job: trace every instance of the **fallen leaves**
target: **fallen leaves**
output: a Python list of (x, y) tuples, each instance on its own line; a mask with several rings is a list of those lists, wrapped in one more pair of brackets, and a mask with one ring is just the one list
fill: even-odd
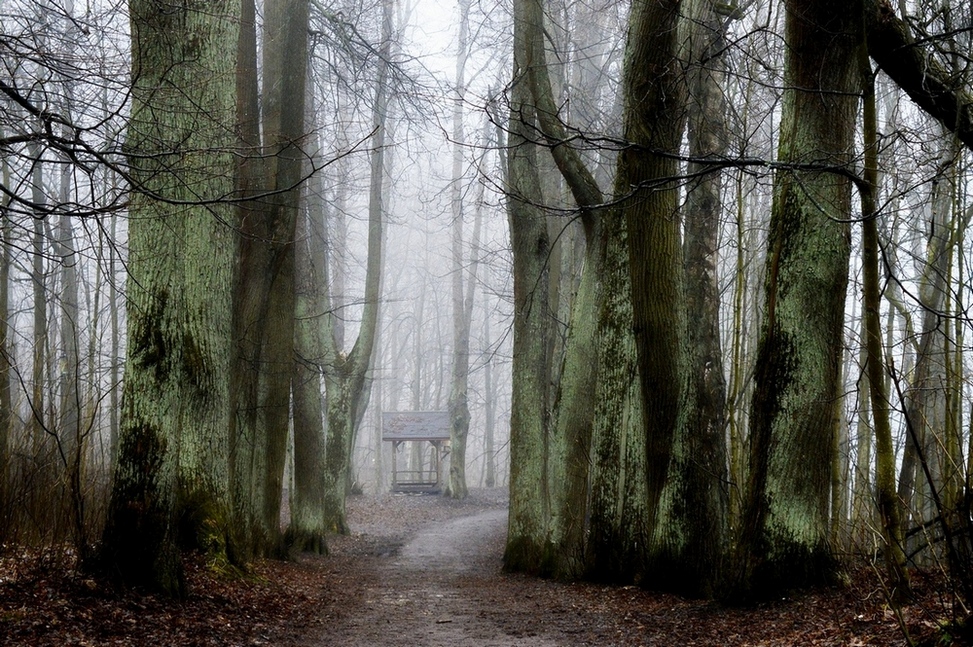
[[(852, 572), (850, 586), (797, 594), (788, 599), (747, 608), (726, 608), (712, 602), (685, 599), (629, 587), (561, 583), (499, 572), (497, 559), (459, 578), (446, 603), (459, 599), (460, 606), (437, 607), (445, 603), (417, 581), (414, 597), (388, 590), (388, 568), (401, 547), (423, 526), (503, 504), (501, 494), (478, 492), (465, 503), (434, 497), (355, 497), (348, 502), (354, 535), (333, 538), (330, 558), (308, 557), (295, 562), (259, 561), (245, 579), (216, 576), (197, 557), (186, 558), (189, 598), (177, 602), (134, 591), (120, 591), (77, 570), (70, 551), (37, 551), (7, 545), (0, 553), (0, 646), (134, 646), (138, 645), (319, 647), (331, 644), (340, 629), (343, 646), (372, 647), (362, 616), (367, 608), (401, 609), (394, 624), (382, 623), (381, 631), (393, 636), (417, 635), (426, 622), (456, 634), (457, 646), (472, 635), (483, 637), (485, 644), (524, 644), (545, 638), (545, 644), (639, 646), (654, 645), (764, 647), (805, 646), (873, 647), (905, 644), (896, 616), (886, 605), (874, 573), (867, 568)], [(903, 613), (914, 639), (934, 638), (949, 618), (949, 596), (940, 595), (942, 582), (918, 578), (919, 599)], [(489, 548), (499, 556), (503, 540)]]

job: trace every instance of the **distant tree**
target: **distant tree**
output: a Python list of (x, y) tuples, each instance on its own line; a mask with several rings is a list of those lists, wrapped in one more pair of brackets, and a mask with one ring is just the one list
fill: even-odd
[(462, 500), (468, 493), (466, 474), (466, 451), (470, 422), (468, 397), (470, 330), (472, 315), (472, 287), (475, 283), (475, 273), (471, 273), (468, 281), (470, 288), (466, 288), (464, 277), (468, 272), (463, 252), (464, 209), (463, 198), (463, 154), (465, 143), (463, 120), (466, 97), (466, 64), (469, 51), (469, 24), (470, 0), (459, 0), (459, 36), (457, 44), (455, 103), (453, 113), (452, 137), (453, 141), (452, 192), (452, 263), (453, 352), (451, 386), (448, 406), (451, 420), (450, 441), (450, 464), (445, 491), (446, 496)]
[[(11, 386), (11, 364), (12, 350), (10, 342), (10, 304), (9, 292), (10, 274), (10, 246), (9, 241), (11, 228), (8, 210), (10, 199), (6, 194), (0, 197), (0, 263), (0, 521), (5, 529), (9, 529), (11, 520), (11, 502), (9, 498), (9, 482), (11, 463), (11, 453), (10, 448), (13, 413)], [(10, 185), (10, 167), (5, 157), (0, 160), (0, 179), (5, 187)], [(5, 533), (0, 530), (0, 537), (5, 538)]]
[(378, 324), (378, 313), (381, 288), (383, 233), (385, 215), (384, 188), (386, 169), (385, 156), (389, 98), (389, 60), (394, 32), (392, 0), (382, 0), (382, 15), (381, 62), (374, 89), (368, 204), (367, 258), (362, 321), (355, 343), (350, 353), (343, 353), (334, 334), (336, 315), (332, 309), (327, 318), (327, 330), (324, 336), (328, 369), (325, 374), (328, 437), (325, 452), (325, 518), (329, 532), (347, 534), (346, 502), (355, 434), (366, 402), (366, 380), (370, 369)]

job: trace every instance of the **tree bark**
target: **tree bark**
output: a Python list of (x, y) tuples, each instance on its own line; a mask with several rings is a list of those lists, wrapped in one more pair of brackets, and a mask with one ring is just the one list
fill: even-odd
[[(377, 330), (381, 282), (384, 227), (384, 194), (386, 131), (389, 104), (388, 67), (382, 64), (376, 83), (373, 111), (373, 129), (371, 153), (367, 255), (363, 314), (361, 326), (353, 348), (345, 358), (334, 335), (336, 318), (333, 311), (329, 314), (328, 330), (324, 337), (329, 368), (325, 376), (327, 404), (327, 430), (325, 469), (325, 506), (326, 524), (330, 532), (345, 534), (349, 532), (345, 508), (355, 430), (360, 419), (366, 384), (366, 377), (371, 365)], [(383, 0), (381, 60), (388, 61), (393, 37), (392, 0)]]
[[(833, 581), (837, 565), (828, 543), (829, 486), (833, 459), (832, 426), (843, 337), (843, 317), (849, 253), (850, 182), (841, 175), (825, 171), (790, 171), (777, 174), (769, 240), (763, 316), (750, 426), (751, 468), (740, 546), (737, 595), (774, 595), (781, 590)], [(833, 0), (787, 2), (785, 87), (778, 160), (846, 169), (852, 160), (855, 106), (858, 32), (855, 27), (856, 12)]]
[(627, 228), (624, 218), (617, 214), (602, 220), (602, 304), (597, 316), (598, 376), (594, 398), (594, 415), (591, 444), (590, 495), (585, 562), (585, 574), (589, 579), (624, 584), (640, 580), (645, 574), (646, 547), (651, 535), (647, 522), (646, 461), (644, 435), (645, 423), (633, 323)]
[(232, 168), (233, 133), (225, 125), (234, 123), (233, 59), (223, 55), (225, 43), (236, 40), (235, 3), (226, 1), (172, 11), (153, 2), (132, 0), (134, 87), (127, 146), (136, 186), (130, 202), (128, 309), (128, 341), (119, 455), (100, 555), (104, 568), (130, 585), (148, 586), (174, 596), (183, 592), (184, 584), (178, 554), (179, 536), (219, 559), (226, 557), (229, 399), (232, 266), (231, 210), (213, 201), (230, 194), (233, 187), (224, 169)]
[(601, 288), (604, 247), (599, 229), (597, 212), (604, 201), (603, 192), (570, 140), (557, 107), (549, 74), (543, 37), (545, 33), (543, 7), (539, 0), (529, 0), (524, 5), (530, 65), (528, 71), (530, 98), (536, 106), (537, 125), (580, 211), (585, 235), (584, 257), (576, 293), (571, 301), (568, 329), (560, 366), (556, 382), (557, 390), (551, 434), (553, 440), (547, 458), (548, 484), (551, 512), (549, 541), (558, 547), (554, 560), (549, 566), (552, 573), (564, 578), (578, 577), (585, 569), (585, 535), (588, 506), (589, 470), (593, 420), (595, 413), (593, 396), (598, 378), (597, 335), (602, 296)]
[(632, 6), (623, 82), (626, 148), (619, 154), (616, 194), (621, 200), (628, 233), (634, 327), (645, 410), (648, 490), (649, 528), (654, 527), (656, 509), (667, 474), (680, 406), (684, 391), (679, 334), (683, 313), (681, 276), (682, 258), (677, 210), (676, 165), (674, 158), (660, 153), (679, 149), (683, 91), (677, 75), (675, 37), (679, 8), (678, 0), (658, 2), (639, 1)]
[(291, 520), (285, 539), (286, 546), (293, 550), (327, 554), (326, 534), (328, 530), (325, 512), (325, 438), (321, 373), (325, 364), (322, 318), (327, 309), (321, 287), (327, 280), (327, 256), (324, 249), (324, 211), (319, 198), (313, 198), (307, 216), (303, 218), (304, 225), (298, 252), (294, 375), (292, 379), (294, 451), (294, 489), (291, 493)]
[[(693, 427), (690, 416), (698, 406), (697, 384), (690, 376), (686, 329), (684, 270), (677, 205), (676, 158), (681, 141), (685, 93), (677, 53), (676, 28), (680, 6), (679, 2), (646, 2), (633, 5), (623, 81), (626, 148), (620, 153), (616, 193), (627, 222), (632, 293), (633, 320), (644, 409), (645, 437), (646, 517), (645, 526), (652, 539), (646, 551), (646, 584), (704, 594), (715, 586), (721, 546), (708, 543), (719, 537), (725, 514), (720, 475), (725, 468), (718, 455), (708, 456), (700, 450), (721, 447), (710, 429), (708, 437)], [(714, 463), (700, 463), (701, 456)]]
[[(284, 551), (280, 527), (280, 509), (288, 428), (295, 324), (295, 240), (303, 167), (304, 109), (307, 55), (308, 0), (276, 0), (267, 3), (264, 27), (262, 127), (263, 147), (258, 146), (252, 97), (254, 79), (242, 78), (239, 88), (241, 103), (238, 107), (243, 141), (252, 148), (251, 157), (263, 151), (260, 161), (250, 159), (239, 181), (245, 193), (259, 189), (256, 184), (272, 193), (244, 209), (241, 225), (239, 276), (235, 291), (236, 338), (239, 345), (237, 402), (234, 432), (236, 436), (234, 458), (237, 504), (250, 552), (276, 556)], [(242, 67), (254, 66), (252, 59), (241, 59)], [(247, 43), (247, 57), (254, 55)]]
[[(468, 401), (469, 356), (472, 304), (465, 295), (464, 278), (466, 274), (463, 250), (464, 211), (463, 206), (463, 151), (465, 139), (463, 126), (464, 104), (466, 97), (465, 67), (469, 51), (469, 22), (470, 0), (459, 0), (459, 37), (457, 45), (456, 76), (456, 94), (453, 115), (452, 133), (453, 155), (452, 180), (452, 259), (453, 265), (452, 286), (453, 344), (452, 380), (448, 406), (450, 417), (450, 454), (449, 471), (444, 495), (461, 500), (469, 494), (466, 478), (466, 449), (470, 423), (470, 414)], [(475, 282), (475, 260), (471, 265), (470, 286)]]
[(717, 264), (719, 222), (721, 211), (721, 177), (719, 171), (707, 167), (706, 158), (719, 159), (726, 155), (725, 110), (721, 73), (725, 18), (719, 15), (710, 0), (693, 0), (684, 4), (687, 13), (682, 23), (687, 32), (683, 55), (687, 64), (686, 77), (689, 151), (694, 160), (687, 165), (687, 175), (694, 179), (688, 188), (685, 209), (685, 244), (683, 248), (685, 320), (678, 321), (680, 341), (683, 345), (687, 387), (682, 397), (679, 427), (673, 440), (672, 461), (655, 529), (659, 553), (653, 556), (653, 576), (675, 584), (684, 593), (711, 596), (719, 583), (728, 530), (727, 521), (728, 499), (724, 429), (725, 388), (719, 332), (719, 280)]
[(536, 111), (532, 101), (529, 75), (533, 60), (530, 40), (532, 24), (525, 1), (514, 4), (513, 80), (510, 90), (510, 109), (507, 147), (508, 153), (505, 190), (513, 256), (514, 300), (514, 323), (510, 436), (510, 503), (504, 565), (507, 570), (537, 573), (549, 569), (554, 556), (547, 540), (550, 508), (547, 477), (550, 423), (550, 337), (552, 324), (548, 310), (549, 271), (548, 260), (551, 247), (545, 215), (538, 205), (541, 192), (537, 168), (537, 147), (531, 138), (536, 131)]

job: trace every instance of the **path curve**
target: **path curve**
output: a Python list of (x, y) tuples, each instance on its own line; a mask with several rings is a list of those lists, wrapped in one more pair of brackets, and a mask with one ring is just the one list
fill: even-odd
[(510, 636), (491, 614), (483, 613), (475, 596), (477, 578), (490, 579), (498, 576), (507, 517), (507, 510), (490, 510), (485, 512), (431, 524), (418, 532), (396, 556), (384, 558), (378, 566), (375, 578), (365, 576), (365, 589), (362, 602), (353, 612), (327, 631), (322, 645), (340, 647), (551, 647), (557, 644), (541, 636)]

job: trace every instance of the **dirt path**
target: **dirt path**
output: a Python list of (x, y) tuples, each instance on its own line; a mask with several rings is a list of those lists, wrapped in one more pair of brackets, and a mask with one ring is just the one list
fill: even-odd
[(341, 605), (344, 610), (330, 620), (319, 640), (308, 644), (318, 647), (523, 647), (591, 644), (566, 637), (555, 617), (541, 624), (537, 621), (549, 613), (551, 604), (537, 593), (549, 584), (536, 580), (501, 573), (507, 516), (505, 495), (480, 493), (462, 504), (431, 497), (388, 497), (355, 501), (348, 516), (354, 533), (351, 538), (337, 538), (333, 545), (336, 564), (334, 575), (347, 581), (350, 598)]
[(857, 646), (903, 644), (893, 617), (874, 602), (874, 591), (846, 590), (822, 591), (753, 608), (726, 608), (712, 602), (683, 599), (670, 595), (647, 592), (639, 588), (559, 583), (500, 571), (506, 526), (506, 500), (498, 494), (481, 492), (462, 504), (435, 497), (363, 497), (350, 503), (349, 515), (353, 536), (334, 538), (332, 555), (319, 563), (327, 566), (327, 601), (316, 620), (314, 631), (298, 632), (301, 639), (288, 643), (305, 647), (549, 647), (681, 645), (760, 647), (804, 645)]
[(343, 624), (331, 629), (323, 644), (352, 647), (373, 647), (413, 645), (431, 647), (552, 646), (558, 643), (538, 637), (512, 637), (487, 614), (479, 612), (480, 597), (471, 597), (471, 580), (494, 577), (499, 573), (500, 555), (496, 549), (501, 544), (506, 525), (506, 511), (492, 510), (473, 515), (431, 525), (420, 532), (394, 557), (390, 557), (378, 570), (378, 581), (366, 585), (359, 613), (346, 618)]

